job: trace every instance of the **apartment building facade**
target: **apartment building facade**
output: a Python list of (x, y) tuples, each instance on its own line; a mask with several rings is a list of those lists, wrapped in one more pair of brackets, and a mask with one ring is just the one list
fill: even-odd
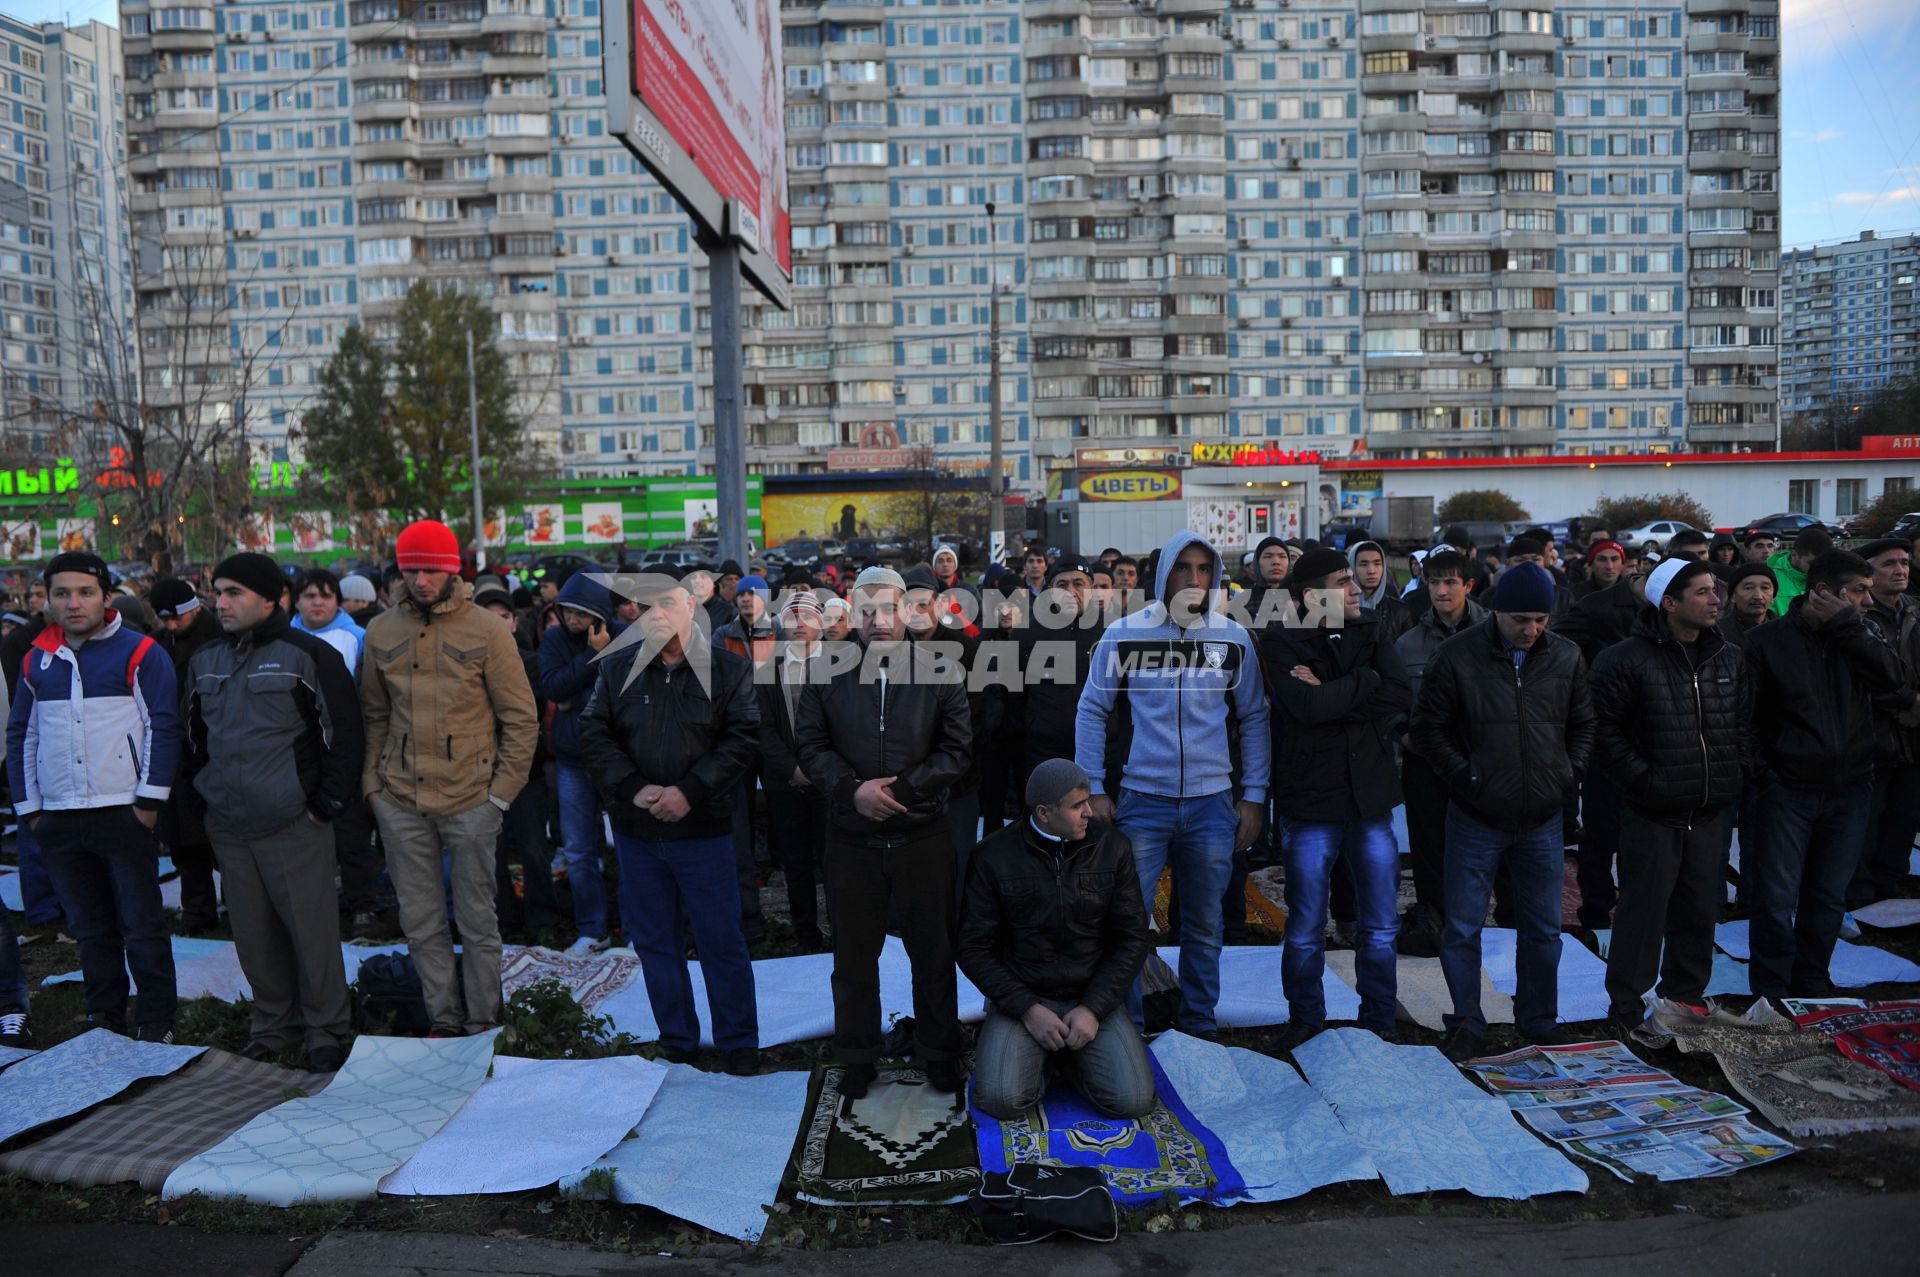
[(0, 14), (0, 419), (6, 422), (6, 442), (21, 458), (46, 457), (108, 441), (86, 439), (89, 405), (103, 397), (120, 402), (131, 396), (135, 363), (127, 201), (123, 180), (125, 153), (119, 32), (108, 24), (27, 24)]
[(1781, 409), (1786, 422), (1817, 420), (1834, 406), (1848, 409), (1867, 400), (1890, 381), (1920, 372), (1920, 311), (1916, 310), (1916, 280), (1920, 280), (1920, 234), (1908, 233), (1883, 237), (1870, 231), (1851, 241), (1791, 249), (1783, 253), (1781, 279)]

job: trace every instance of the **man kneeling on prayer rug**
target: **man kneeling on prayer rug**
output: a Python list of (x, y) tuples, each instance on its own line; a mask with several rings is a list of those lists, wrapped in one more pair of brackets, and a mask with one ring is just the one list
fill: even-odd
[(1116, 828), (1092, 824), (1088, 776), (1070, 759), (1056, 758), (1035, 767), (1025, 792), (1030, 818), (1001, 829), (980, 843), (969, 866), (961, 912), (957, 956), (960, 967), (990, 1001), (976, 1052), (974, 1105), (994, 1118), (1015, 1119), (1039, 1103), (1046, 1089), (1050, 1065), (1060, 1069), (1096, 1109), (1111, 1117), (1134, 1119), (1147, 1114), (1156, 1100), (1149, 1054), (1125, 1006), (1126, 992), (1140, 972), (1149, 948), (1147, 921), (1130, 843)]

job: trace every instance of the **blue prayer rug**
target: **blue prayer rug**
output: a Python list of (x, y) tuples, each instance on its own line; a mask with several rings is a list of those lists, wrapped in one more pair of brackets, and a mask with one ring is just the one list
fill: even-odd
[(1097, 1112), (1080, 1093), (1063, 1080), (1053, 1083), (1039, 1105), (1017, 1120), (1002, 1122), (972, 1107), (982, 1172), (1004, 1171), (1019, 1163), (1099, 1167), (1117, 1203), (1132, 1208), (1156, 1203), (1169, 1196), (1216, 1202), (1230, 1201), (1243, 1193), (1245, 1186), (1219, 1139), (1185, 1105), (1157, 1060), (1150, 1053), (1158, 1102), (1153, 1110), (1138, 1121), (1106, 1117)]

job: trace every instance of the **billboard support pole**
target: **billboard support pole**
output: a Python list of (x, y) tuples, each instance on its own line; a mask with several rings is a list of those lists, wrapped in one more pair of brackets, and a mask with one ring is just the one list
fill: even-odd
[(990, 515), (988, 530), (990, 562), (1003, 562), (1007, 547), (1006, 535), (1004, 453), (1002, 410), (1002, 365), (997, 273), (997, 242), (994, 218), (996, 209), (994, 202), (986, 202), (985, 208), (989, 238), (989, 339), (990, 343), (989, 406), (990, 450), (988, 484)]
[(732, 559), (744, 566), (748, 561), (745, 480), (741, 308), (741, 250), (732, 236), (718, 235), (705, 239), (709, 270), (714, 418), (714, 453), (720, 559)]

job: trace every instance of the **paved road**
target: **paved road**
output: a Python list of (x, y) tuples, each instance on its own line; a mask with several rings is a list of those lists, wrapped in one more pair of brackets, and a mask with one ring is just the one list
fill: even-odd
[(1266, 1275), (1365, 1272), (1370, 1277), (1473, 1277), (1509, 1272), (1556, 1277), (1642, 1277), (1669, 1272), (1694, 1277), (1798, 1277), (1805, 1274), (1913, 1270), (1920, 1218), (1920, 1192), (1844, 1198), (1773, 1213), (1718, 1220), (1686, 1214), (1618, 1222), (1560, 1224), (1406, 1217), (1252, 1226), (1193, 1234), (1125, 1237), (1110, 1247), (1073, 1243), (1002, 1249), (911, 1243), (866, 1250), (707, 1259), (618, 1256), (572, 1245), (433, 1234), (335, 1232), (319, 1240), (208, 1235), (148, 1226), (0, 1224), (0, 1251), (6, 1272), (19, 1274), (112, 1273), (117, 1277), (442, 1277), (621, 1277), (638, 1274), (684, 1277), (743, 1277), (771, 1273), (804, 1277), (1030, 1277), (1209, 1276), (1227, 1271)]

